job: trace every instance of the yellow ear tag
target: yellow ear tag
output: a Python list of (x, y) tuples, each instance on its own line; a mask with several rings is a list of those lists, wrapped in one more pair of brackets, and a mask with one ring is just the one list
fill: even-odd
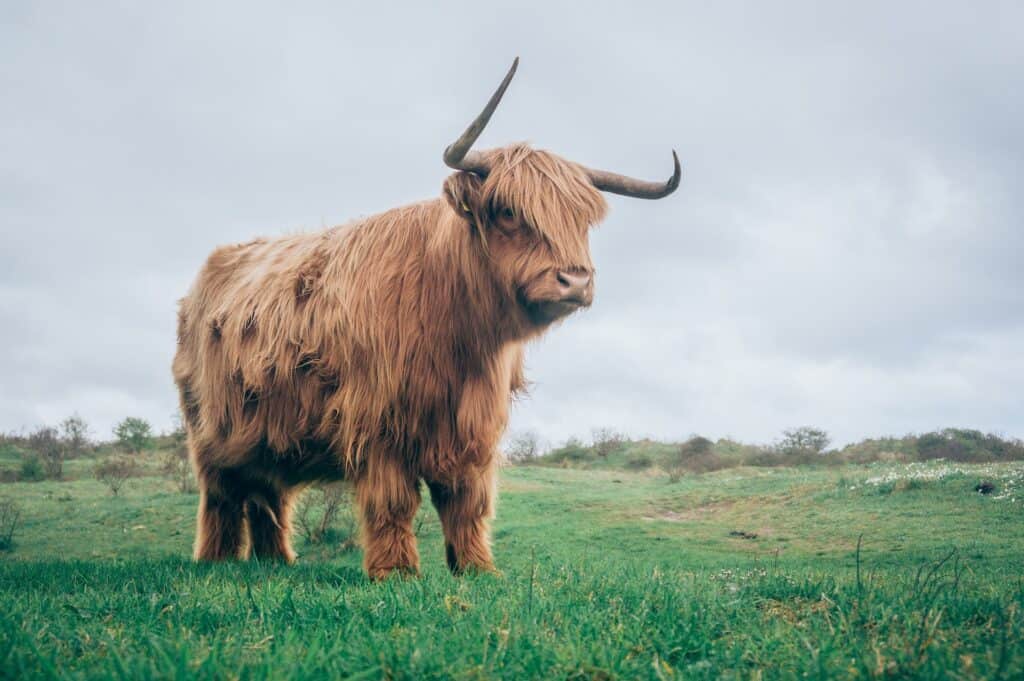
[(465, 202), (461, 202), (461, 208), (466, 214), (471, 213), (471, 211), (467, 204)]

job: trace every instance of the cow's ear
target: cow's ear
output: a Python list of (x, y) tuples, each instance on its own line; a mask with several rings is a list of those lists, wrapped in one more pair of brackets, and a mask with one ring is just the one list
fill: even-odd
[(449, 205), (458, 215), (474, 226), (479, 226), (480, 219), (483, 214), (480, 200), (483, 181), (480, 177), (472, 173), (461, 171), (450, 175), (445, 181), (443, 187), (443, 194)]

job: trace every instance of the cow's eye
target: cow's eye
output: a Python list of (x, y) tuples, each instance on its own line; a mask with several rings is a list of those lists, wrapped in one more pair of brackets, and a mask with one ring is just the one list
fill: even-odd
[(514, 211), (510, 208), (507, 207), (502, 209), (501, 214), (502, 217), (508, 220), (514, 219), (515, 215)]

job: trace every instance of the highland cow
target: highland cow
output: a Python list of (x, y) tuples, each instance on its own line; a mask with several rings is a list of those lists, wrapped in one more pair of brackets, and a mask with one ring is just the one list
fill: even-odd
[(603, 191), (650, 199), (666, 196), (678, 186), (681, 167), (673, 151), (674, 173), (666, 183), (645, 182), (585, 167), (521, 143), (483, 152), (470, 150), (516, 72), (517, 60), (483, 111), (443, 156), (446, 164), (457, 171), (444, 181), (443, 196), (323, 231), (222, 247), (212, 253), (179, 309), (177, 351), (173, 367), (200, 493), (195, 554), (199, 561), (255, 556), (292, 562), (291, 515), (297, 491), (314, 481), (347, 480), (354, 486), (367, 574), (379, 579), (396, 570), (418, 573), (419, 561), (411, 522), (420, 503), (420, 482), (425, 482), (441, 521), (450, 570), (494, 570), (488, 528), (494, 509), (498, 448), (512, 397), (524, 388), (523, 345), (557, 321), (592, 302), (594, 286), (587, 231), (606, 215)]

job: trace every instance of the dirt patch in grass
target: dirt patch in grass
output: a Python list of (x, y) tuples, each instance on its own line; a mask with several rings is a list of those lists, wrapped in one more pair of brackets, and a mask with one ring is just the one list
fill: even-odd
[(643, 516), (645, 520), (655, 520), (675, 522), (682, 522), (702, 520), (708, 517), (729, 509), (735, 505), (735, 500), (724, 500), (686, 509), (680, 511), (670, 510), (659, 510), (655, 513)]
[(750, 540), (756, 540), (760, 536), (756, 533), (750, 532), (743, 530), (733, 530), (728, 533), (730, 537), (743, 539)]

